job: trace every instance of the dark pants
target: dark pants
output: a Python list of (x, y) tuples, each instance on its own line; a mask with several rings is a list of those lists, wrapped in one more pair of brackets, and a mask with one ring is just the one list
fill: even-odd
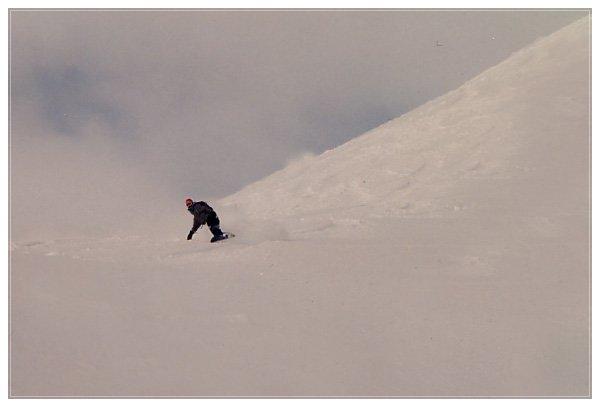
[(220, 228), (220, 222), (216, 214), (214, 212), (208, 216), (207, 220), (207, 224), (209, 227), (214, 237), (219, 237), (223, 235), (223, 233)]

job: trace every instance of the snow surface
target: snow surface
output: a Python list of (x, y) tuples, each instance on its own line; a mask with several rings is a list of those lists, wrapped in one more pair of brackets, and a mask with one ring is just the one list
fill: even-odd
[[(586, 396), (590, 393), (589, 328), (589, 140), (589, 18), (582, 19), (522, 50), (457, 89), (332, 150), (293, 161), (288, 167), (214, 204), (225, 230), (236, 232), (236, 239), (208, 245), (209, 233), (202, 229), (191, 242), (185, 241), (186, 229), (180, 231), (181, 238), (164, 238), (154, 235), (11, 242), (11, 396)], [(192, 220), (182, 207), (182, 217)]]

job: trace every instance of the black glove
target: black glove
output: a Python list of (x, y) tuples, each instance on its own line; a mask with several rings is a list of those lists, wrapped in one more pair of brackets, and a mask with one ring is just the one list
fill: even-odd
[(188, 235), (187, 236), (187, 240), (191, 240), (194, 233), (190, 231)]

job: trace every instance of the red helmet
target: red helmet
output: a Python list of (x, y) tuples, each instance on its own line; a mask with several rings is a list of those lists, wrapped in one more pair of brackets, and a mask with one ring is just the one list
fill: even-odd
[(193, 200), (191, 198), (187, 198), (185, 201), (186, 206), (189, 207), (193, 204)]

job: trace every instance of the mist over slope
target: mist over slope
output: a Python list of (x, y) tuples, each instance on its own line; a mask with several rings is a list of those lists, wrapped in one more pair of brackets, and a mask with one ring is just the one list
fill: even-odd
[(431, 217), (463, 215), (467, 216), (505, 213), (513, 216), (556, 213), (566, 210), (587, 211), (588, 126), (589, 76), (588, 31), (588, 20), (583, 19), (529, 46), (455, 90), (330, 151), (316, 157), (307, 157), (223, 200), (221, 204), (247, 219), (315, 217), (326, 212), (336, 220), (347, 217), (366, 218), (387, 216), (398, 217)]
[(99, 239), (83, 238), (11, 242), (11, 396), (313, 396), (344, 397), (507, 396), (584, 397), (590, 395), (589, 226), (589, 19), (583, 19), (531, 45), (458, 89), (331, 151), (316, 157), (306, 157), (231, 196), (211, 204), (218, 212), (224, 229), (238, 233), (232, 240), (210, 245), (208, 232), (202, 229), (191, 242), (184, 239), (192, 218), (185, 214), (180, 237), (173, 238), (164, 233)]

